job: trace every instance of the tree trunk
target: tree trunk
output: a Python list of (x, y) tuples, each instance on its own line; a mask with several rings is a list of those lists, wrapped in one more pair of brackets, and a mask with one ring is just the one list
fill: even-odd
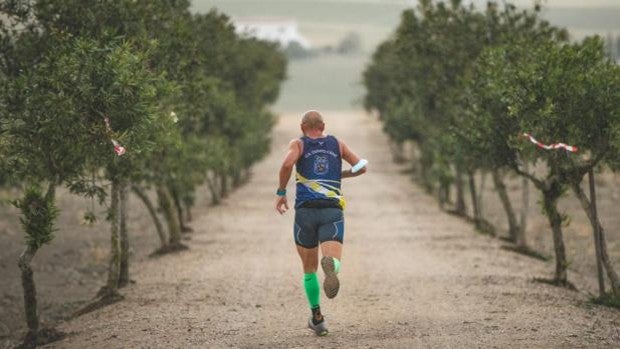
[(438, 190), (438, 196), (440, 208), (443, 209), (445, 206), (445, 204), (449, 203), (450, 197), (449, 198), (450, 192), (450, 184), (445, 182), (440, 182)]
[(181, 205), (183, 209), (184, 218), (186, 222), (192, 222), (193, 219), (191, 210), (195, 203), (195, 198), (192, 193), (191, 195), (187, 195), (183, 197), (181, 201)]
[(233, 188), (236, 188), (242, 185), (242, 171), (244, 170), (236, 170), (232, 175), (232, 184)]
[(463, 176), (463, 172), (461, 168), (457, 166), (456, 173), (456, 180), (455, 185), (456, 183), (457, 196), (456, 201), (455, 212), (457, 215), (464, 216), (466, 215), (465, 197), (464, 191)]
[(111, 240), (110, 259), (108, 269), (108, 279), (106, 285), (107, 291), (112, 292), (116, 291), (119, 285), (119, 281), (121, 258), (121, 249), (119, 236), (120, 230), (120, 218), (121, 214), (120, 209), (120, 186), (117, 180), (112, 181), (110, 214), (109, 215), (111, 226)]
[(118, 290), (120, 286), (121, 262), (122, 257), (121, 246), (121, 240), (122, 200), (123, 192), (122, 183), (117, 179), (113, 179), (111, 187), (111, 201), (108, 216), (110, 223), (110, 254), (108, 268), (108, 277), (105, 285), (101, 288), (97, 294), (97, 299), (77, 311), (73, 316), (79, 316), (95, 310), (123, 299), (123, 296), (119, 294)]
[(431, 167), (431, 162), (428, 155), (425, 155), (425, 153), (421, 148), (421, 155), (419, 160), (420, 170), (420, 177), (422, 185), (425, 190), (429, 194), (433, 192), (433, 187), (429, 172)]
[(120, 260), (119, 287), (123, 287), (129, 284), (129, 240), (127, 228), (127, 217), (128, 197), (127, 193), (128, 187), (126, 183), (121, 183), (119, 186), (119, 200), (120, 208), (119, 206), (120, 220), (120, 249), (121, 253)]
[(479, 191), (477, 191), (475, 180), (475, 173), (468, 173), (469, 186), (472, 204), (473, 214), (473, 218), (476, 229), (481, 232), (489, 234), (495, 237), (495, 229), (491, 223), (484, 219), (483, 215), (482, 206), (482, 196), (480, 192), (483, 190), (484, 185), (485, 175), (482, 176), (482, 181), (481, 186)]
[(596, 193), (594, 173), (593, 169), (588, 170), (588, 179), (590, 195), (590, 205), (592, 218), (591, 223), (593, 230), (594, 239), (597, 270), (597, 274), (599, 285), (599, 294), (602, 298), (605, 294), (605, 279), (603, 273), (603, 268), (601, 254), (601, 229), (599, 229), (598, 218)]
[(494, 183), (495, 188), (501, 201), (507, 216), (509, 231), (508, 229), (509, 237), (510, 242), (518, 243), (518, 232), (519, 228), (517, 224), (516, 216), (512, 205), (508, 195), (507, 190), (499, 170), (492, 170), (492, 176)]
[(157, 233), (160, 240), (160, 244), (163, 249), (167, 244), (166, 234), (165, 233), (161, 222), (158, 216), (155, 208), (153, 204), (146, 194), (143, 189), (136, 185), (132, 186), (132, 190), (141, 200), (147, 209), (153, 221), (156, 228)]
[(579, 200), (594, 229), (598, 226), (600, 237), (600, 250), (602, 262), (605, 268), (608, 277), (611, 283), (613, 295), (620, 298), (620, 278), (616, 272), (610, 259), (607, 250), (604, 228), (602, 226), (600, 220), (592, 215), (591, 202), (586, 196), (579, 184), (573, 183), (571, 187)]
[[(519, 225), (517, 230), (516, 241), (517, 245), (523, 247), (527, 246), (526, 232), (527, 224), (527, 217), (529, 209), (529, 180), (523, 176), (522, 181), (522, 199)], [(525, 163), (525, 171), (529, 171), (529, 165)]]
[(612, 292), (615, 297), (620, 297), (620, 279), (614, 268), (608, 253), (605, 234), (604, 230), (599, 221), (600, 245), (602, 262), (604, 266), (611, 283), (612, 288)]
[(220, 192), (222, 197), (225, 198), (228, 196), (229, 192), (229, 179), (227, 175), (225, 174), (220, 174), (220, 182), (221, 188)]
[(477, 194), (474, 173), (468, 173), (468, 179), (471, 199), (472, 203), (473, 215), (474, 222), (477, 229), (481, 229), (481, 213), (479, 207), (478, 196)]
[(209, 190), (211, 194), (211, 204), (215, 205), (219, 204), (221, 198), (220, 194), (217, 189), (217, 175), (213, 173), (211, 173), (211, 175), (207, 174), (206, 179)]
[(21, 278), (23, 290), (24, 302), (24, 307), (28, 331), (24, 340), (24, 348), (35, 348), (38, 338), (39, 324), (39, 320), (37, 312), (37, 300), (35, 284), (33, 276), (33, 272), (31, 266), (31, 262), (38, 249), (32, 246), (27, 246), (20, 256), (18, 261), (18, 265), (21, 271)]
[(192, 222), (193, 218), (192, 213), (192, 205), (191, 205), (188, 203), (187, 203), (183, 206), (185, 206), (185, 218), (187, 222)]
[(483, 205), (483, 194), (486, 186), (487, 174), (485, 171), (483, 174), (482, 172), (481, 178), (480, 185), (476, 196), (479, 214), (480, 214), (480, 218), (482, 218), (484, 210)]
[(405, 162), (404, 151), (403, 143), (390, 140), (389, 142), (389, 146), (392, 157), (394, 162), (398, 164), (401, 164)]
[[(28, 330), (21, 348), (35, 348), (39, 340), (39, 331), (40, 325), (37, 308), (37, 299), (36, 288), (31, 263), (38, 250), (36, 243), (32, 244), (28, 244), (18, 259), (18, 266), (21, 272), (21, 279), (23, 291), (24, 303), (24, 311), (27, 324)], [(44, 199), (47, 203), (55, 200), (55, 196), (56, 182), (50, 182)], [(35, 235), (34, 232), (25, 232), (30, 236)], [(22, 212), (28, 208), (21, 207)]]
[(177, 190), (173, 189), (169, 189), (173, 201), (174, 207), (176, 211), (176, 216), (178, 220), (179, 225), (181, 232), (185, 233), (193, 231), (190, 227), (186, 226), (184, 222), (184, 217), (183, 213), (182, 204)]
[(181, 245), (181, 234), (180, 227), (178, 224), (178, 218), (176, 217), (176, 213), (173, 207), (171, 196), (167, 189), (164, 186), (160, 185), (157, 188), (157, 193), (161, 210), (166, 221), (168, 226), (169, 236), (169, 243), (172, 245)]
[(562, 217), (557, 209), (557, 201), (561, 193), (558, 183), (553, 183), (543, 191), (543, 204), (544, 210), (548, 218), (552, 230), (556, 264), (554, 283), (564, 286), (568, 285), (567, 274), (567, 266), (568, 266), (563, 238), (562, 225)]

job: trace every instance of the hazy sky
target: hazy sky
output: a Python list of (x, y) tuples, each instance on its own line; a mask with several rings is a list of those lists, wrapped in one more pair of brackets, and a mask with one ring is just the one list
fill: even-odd
[[(616, 7), (620, 8), (620, 0), (544, 0), (545, 5), (552, 8), (555, 7)], [(349, 2), (380, 3), (384, 2), (392, 3), (417, 4), (417, 0), (339, 0), (342, 1)], [(517, 5), (526, 6), (530, 6), (534, 0), (514, 0), (510, 1), (506, 1)], [(464, 0), (465, 3), (473, 2), (479, 5), (486, 5), (487, 0)], [(320, 1), (330, 1), (328, 0), (317, 0)]]
[[(547, 6), (552, 8), (557, 7), (611, 7), (620, 8), (620, 0), (542, 0)], [(336, 1), (338, 2), (361, 3), (378, 3), (405, 4), (409, 5), (418, 3), (416, 0), (314, 0), (310, 2), (322, 3), (327, 3)], [(523, 6), (530, 6), (534, 0), (508, 0), (508, 2)], [(485, 5), (488, 0), (464, 0), (465, 3), (473, 2), (479, 5)], [(293, 3), (297, 1), (308, 2), (308, 0), (278, 0), (284, 2)], [(193, 0), (198, 3), (203, 0)], [(256, 2), (260, 2), (262, 0), (256, 0)]]
[[(613, 7), (620, 8), (620, 0), (547, 0), (542, 3), (551, 8), (560, 7)], [(507, 1), (517, 5), (530, 6), (533, 2), (533, 0), (515, 0), (511, 1)], [(486, 4), (487, 0), (474, 0), (473, 2), (477, 4)]]

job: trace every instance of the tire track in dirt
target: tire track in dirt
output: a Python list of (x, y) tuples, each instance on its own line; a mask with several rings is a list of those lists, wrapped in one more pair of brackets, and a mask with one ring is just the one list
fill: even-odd
[[(196, 216), (190, 251), (134, 264), (132, 271), (137, 283), (127, 288), (125, 301), (60, 325), (71, 336), (47, 347), (53, 348), (169, 348), (204, 347), (300, 348), (317, 347), (544, 347), (620, 346), (620, 312), (588, 303), (587, 295), (532, 282), (533, 277), (547, 276), (553, 265), (498, 249), (500, 241), (476, 234), (470, 225), (439, 210), (434, 200), (413, 184), (400, 166), (392, 163), (387, 142), (379, 123), (360, 112), (343, 113), (325, 113), (328, 132), (342, 138), (358, 153), (370, 161), (369, 172), (362, 177), (346, 180), (343, 186), (348, 202), (340, 294), (334, 301), (322, 296), (322, 305), (331, 333), (325, 338), (317, 338), (305, 328), (309, 313), (301, 284), (302, 273), (292, 238), (293, 211), (280, 218), (273, 208), (277, 172), (287, 142), (299, 134), (297, 115), (283, 116), (275, 129), (272, 154), (254, 168), (251, 182), (234, 192), (222, 205)], [(579, 285), (580, 276), (572, 274), (571, 279)], [(288, 192), (295, 192), (291, 183)]]

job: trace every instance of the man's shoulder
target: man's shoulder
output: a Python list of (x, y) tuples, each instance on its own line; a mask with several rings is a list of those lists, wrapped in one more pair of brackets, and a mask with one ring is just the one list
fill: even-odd
[(342, 142), (338, 137), (332, 134), (330, 134), (325, 137), (328, 139), (332, 139), (333, 141), (338, 143), (339, 144), (343, 143)]
[(340, 145), (344, 144), (344, 143), (341, 139), (334, 135), (330, 135), (327, 137), (330, 137), (336, 142)]
[(344, 141), (341, 140), (341, 139), (334, 136), (332, 136), (336, 142), (336, 143), (338, 146), (338, 147), (341, 157), (343, 153), (344, 153), (346, 145)]
[(289, 149), (295, 149), (299, 151), (301, 153), (303, 150), (303, 141), (299, 138), (295, 138), (297, 139), (292, 139), (289, 143)]

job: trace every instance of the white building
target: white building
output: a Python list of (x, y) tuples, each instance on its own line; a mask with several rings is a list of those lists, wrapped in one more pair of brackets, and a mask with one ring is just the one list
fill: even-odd
[(284, 48), (294, 41), (305, 49), (309, 49), (311, 46), (307, 39), (299, 33), (297, 21), (293, 19), (281, 18), (238, 18), (234, 20), (235, 29), (238, 34), (254, 37), (266, 41), (277, 42)]

